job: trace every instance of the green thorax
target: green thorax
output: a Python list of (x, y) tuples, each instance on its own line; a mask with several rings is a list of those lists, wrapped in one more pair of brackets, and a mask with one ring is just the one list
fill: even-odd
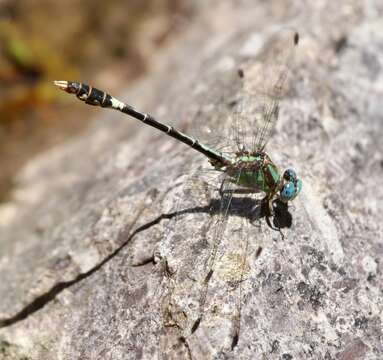
[(280, 181), (280, 177), (279, 172), (275, 164), (274, 164), (266, 153), (261, 152), (253, 155), (248, 155), (238, 154), (237, 157), (232, 160), (231, 163), (220, 169), (218, 169), (224, 171), (232, 177), (232, 181), (238, 184), (238, 186), (242, 187), (255, 189), (263, 191), (267, 193), (275, 191)]

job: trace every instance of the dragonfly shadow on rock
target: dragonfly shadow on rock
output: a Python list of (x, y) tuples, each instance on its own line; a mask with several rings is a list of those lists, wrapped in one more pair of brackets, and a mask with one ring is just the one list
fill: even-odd
[[(273, 224), (275, 228), (279, 229), (286, 228), (290, 228), (292, 225), (292, 215), (288, 210), (288, 204), (283, 202), (278, 199), (277, 199), (272, 202), (274, 214), (273, 219)], [(270, 217), (266, 216), (266, 222), (267, 220), (269, 226), (271, 226), (272, 225), (268, 222), (270, 221)]]
[[(238, 216), (246, 219), (255, 226), (255, 222), (264, 218), (265, 218), (267, 225), (272, 229), (280, 232), (284, 228), (290, 228), (292, 224), (292, 215), (288, 210), (288, 204), (286, 204), (277, 199), (272, 202), (273, 210), (273, 214), (270, 213), (268, 202), (263, 199), (256, 199), (249, 197), (232, 197), (230, 204), (230, 206), (227, 211), (227, 216)], [(222, 198), (213, 198), (207, 206), (199, 206), (181, 210), (174, 213), (172, 213), (172, 217), (186, 214), (197, 213), (207, 213), (214, 215), (222, 213)]]

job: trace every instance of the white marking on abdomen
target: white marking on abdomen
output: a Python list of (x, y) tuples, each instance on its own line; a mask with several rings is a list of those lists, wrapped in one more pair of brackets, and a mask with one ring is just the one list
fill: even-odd
[(112, 107), (116, 109), (122, 110), (124, 107), (126, 105), (122, 102), (113, 97), (111, 97)]

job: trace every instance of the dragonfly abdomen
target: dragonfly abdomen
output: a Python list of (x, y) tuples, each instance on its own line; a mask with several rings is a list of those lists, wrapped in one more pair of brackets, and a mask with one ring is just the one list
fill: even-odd
[(55, 81), (54, 84), (64, 91), (76, 95), (78, 99), (88, 104), (101, 107), (114, 109), (122, 112), (140, 121), (161, 131), (196, 150), (209, 158), (211, 162), (218, 164), (224, 164), (232, 160), (221, 153), (221, 152), (201, 143), (196, 139), (185, 134), (173, 127), (156, 120), (150, 115), (139, 111), (129, 105), (124, 103), (105, 92), (83, 83), (72, 81)]

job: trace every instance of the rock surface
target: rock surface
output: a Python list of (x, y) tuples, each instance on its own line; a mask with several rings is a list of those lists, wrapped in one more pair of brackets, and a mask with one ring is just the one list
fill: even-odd
[[(35, 159), (20, 174), (12, 202), (0, 206), (0, 359), (7, 359), (308, 359), (383, 359), (383, 281), (382, 268), (383, 242), (381, 221), (383, 190), (380, 185), (383, 173), (383, 39), (383, 7), (380, 1), (314, 1), (307, 4), (297, 0), (260, 2), (211, 0), (202, 3), (193, 24), (160, 54), (156, 54), (151, 74), (119, 97), (180, 128), (187, 128), (192, 121), (226, 123), (230, 102), (239, 95), (235, 79), (238, 68), (255, 57), (270, 32), (284, 26), (299, 29), (301, 40), (292, 83), (287, 99), (282, 100), (280, 118), (267, 150), (281, 167), (293, 164), (303, 180), (305, 187), (290, 209), (293, 224), (283, 231), (284, 239), (261, 218), (257, 226), (245, 225), (242, 217), (230, 216), (218, 249), (217, 261), (207, 294), (204, 315), (197, 329), (191, 333), (198, 315), (198, 302), (213, 239), (208, 231), (212, 220), (206, 213), (206, 203), (193, 203), (181, 187), (200, 166), (209, 166), (204, 158), (165, 136), (113, 112), (100, 110), (100, 121), (78, 138)], [(241, 305), (241, 327), (237, 340), (238, 298)], [(239, 287), (238, 264), (243, 264), (244, 276)]]

